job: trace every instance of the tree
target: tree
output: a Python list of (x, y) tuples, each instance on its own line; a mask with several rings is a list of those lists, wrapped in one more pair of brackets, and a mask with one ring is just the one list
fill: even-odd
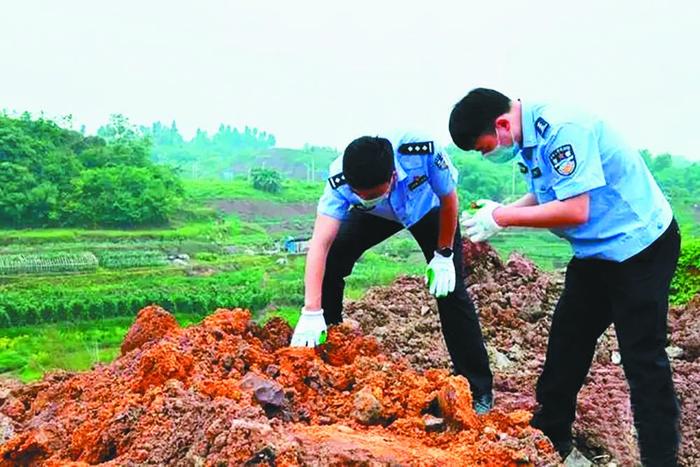
[(261, 168), (256, 168), (251, 171), (251, 180), (253, 187), (259, 190), (271, 193), (277, 193), (281, 190), (282, 184), (282, 179), (280, 173), (274, 170)]
[(139, 133), (135, 126), (130, 123), (127, 117), (121, 114), (111, 114), (109, 124), (99, 127), (96, 135), (108, 142), (124, 140), (131, 140), (139, 138)]
[(653, 159), (652, 166), (652, 170), (658, 172), (672, 167), (672, 156), (669, 154), (662, 154), (657, 156)]

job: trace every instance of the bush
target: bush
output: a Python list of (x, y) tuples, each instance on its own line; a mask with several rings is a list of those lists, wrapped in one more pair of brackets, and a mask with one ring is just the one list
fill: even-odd
[(218, 254), (209, 252), (200, 252), (195, 255), (196, 259), (200, 261), (209, 262), (213, 262), (218, 260), (220, 256)]
[(697, 294), (700, 293), (700, 239), (696, 238), (683, 241), (677, 270), (671, 284), (671, 302), (680, 305), (685, 304)]
[(119, 227), (151, 226), (167, 223), (169, 217), (181, 203), (182, 189), (180, 182), (170, 169), (159, 167), (144, 168), (140, 167), (119, 166), (84, 170), (75, 183), (75, 189), (67, 201), (66, 215), (72, 224), (95, 226)]
[(278, 193), (282, 187), (282, 179), (280, 174), (274, 170), (261, 168), (257, 168), (251, 170), (251, 179), (253, 187), (259, 190), (271, 193)]

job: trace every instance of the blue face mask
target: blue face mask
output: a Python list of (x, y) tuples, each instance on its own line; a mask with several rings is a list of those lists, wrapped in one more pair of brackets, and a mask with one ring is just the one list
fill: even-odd
[(484, 154), (484, 157), (491, 162), (500, 164), (509, 162), (517, 155), (520, 150), (520, 146), (516, 143), (511, 130), (511, 138), (513, 142), (510, 146), (501, 146), (498, 134), (496, 130), (497, 146), (491, 151)]

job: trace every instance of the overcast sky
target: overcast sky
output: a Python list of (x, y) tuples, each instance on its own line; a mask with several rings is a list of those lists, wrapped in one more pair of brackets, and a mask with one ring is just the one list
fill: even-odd
[(636, 147), (677, 154), (700, 160), (697, 114), (700, 107), (700, 1), (672, 1), (442, 1), (290, 1), (60, 0), (0, 0), (0, 108), (45, 113), (49, 116), (71, 115), (91, 133), (113, 113), (123, 113), (136, 124), (176, 120), (181, 132), (189, 138), (197, 127), (212, 131), (222, 122), (241, 127), (247, 124), (274, 133), (280, 146), (297, 147), (307, 143), (343, 148), (351, 139), (364, 134), (381, 134), (401, 128), (423, 129), (448, 142), (447, 122), (451, 106), (473, 86), (494, 87), (512, 97), (566, 102), (590, 110), (609, 120)]

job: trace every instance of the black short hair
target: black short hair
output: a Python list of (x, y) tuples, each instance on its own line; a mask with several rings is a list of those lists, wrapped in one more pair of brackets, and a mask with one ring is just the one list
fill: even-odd
[(464, 150), (473, 150), (479, 136), (495, 132), (494, 122), (497, 117), (510, 111), (510, 99), (502, 93), (491, 89), (477, 88), (472, 90), (454, 106), (449, 119), (449, 129), (452, 139), (456, 146)]
[(348, 184), (354, 189), (366, 189), (373, 188), (390, 180), (394, 170), (394, 155), (392, 145), (387, 138), (364, 136), (353, 140), (344, 151), (343, 160), (343, 173)]

